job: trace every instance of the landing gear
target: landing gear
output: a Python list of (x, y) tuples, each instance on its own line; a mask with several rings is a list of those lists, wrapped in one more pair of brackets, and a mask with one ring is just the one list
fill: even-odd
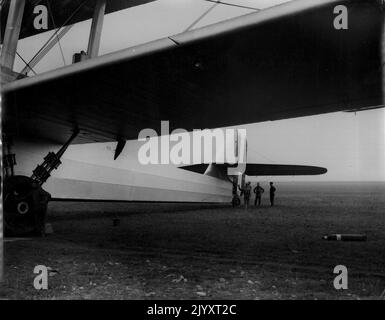
[[(61, 163), (60, 160), (65, 151), (78, 134), (79, 130), (76, 130), (65, 144), (61, 148), (57, 153), (50, 152), (44, 159), (44, 162), (36, 167), (31, 177), (15, 175), (13, 175), (13, 167), (16, 163), (16, 161), (11, 162), (12, 166), (7, 168), (9, 163), (5, 166), (4, 175), (5, 173), (3, 198), (4, 214), (4, 230), (6, 236), (16, 236), (35, 235), (44, 236), (45, 232), (45, 228), (46, 214), (49, 200), (51, 199), (51, 195), (42, 188), (43, 184), (47, 181), (52, 171), (58, 168)], [(7, 148), (5, 153), (10, 154), (10, 148)]]
[(232, 201), (232, 207), (239, 207), (241, 205), (241, 201), (238, 195), (238, 176), (234, 176), (232, 180), (231, 181), (233, 186), (232, 191), (232, 196), (233, 194)]
[(49, 193), (44, 190), (30, 178), (25, 176), (13, 176), (7, 178), (4, 182), (4, 197), (3, 201), (4, 209), (4, 230), (6, 236), (34, 235), (43, 236), (45, 231), (45, 220), (48, 203), (51, 197)]

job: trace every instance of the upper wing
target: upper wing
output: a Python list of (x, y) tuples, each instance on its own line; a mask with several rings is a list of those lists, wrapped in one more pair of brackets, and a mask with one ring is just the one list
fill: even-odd
[[(79, 22), (92, 18), (96, 0), (26, 0), (26, 3), (24, 11), (22, 28), (20, 34), (20, 39), (40, 33), (48, 31), (46, 30), (34, 28), (33, 21), (36, 16), (33, 12), (36, 5), (44, 5), (49, 9), (51, 16), (48, 22), (48, 30), (55, 29), (62, 26)], [(107, 14), (154, 1), (155, 0), (114, 0), (110, 1), (107, 1), (105, 13)], [(3, 0), (1, 3), (1, 16), (0, 20), (1, 26), (1, 39), (3, 39), (4, 32), (6, 24), (9, 6), (11, 0)]]
[[(76, 142), (102, 141), (137, 138), (139, 131), (144, 128), (152, 128), (160, 132), (160, 120), (169, 120), (171, 128), (182, 128), (186, 129), (219, 127), (345, 110), (366, 108), (383, 105), (382, 86), (384, 55), (380, 47), (384, 40), (383, 28), (384, 14), (379, 1), (361, 0), (344, 1), (328, 0), (298, 0), (206, 27), (93, 59), (30, 78), (19, 80), (4, 86), (4, 96), (6, 104), (5, 123), (10, 131), (14, 125), (19, 134), (28, 135), (33, 134), (57, 141), (65, 141), (74, 126), (79, 127), (82, 133)], [(337, 15), (332, 11), (336, 5), (342, 3), (348, 7), (348, 30), (336, 30), (332, 24)]]

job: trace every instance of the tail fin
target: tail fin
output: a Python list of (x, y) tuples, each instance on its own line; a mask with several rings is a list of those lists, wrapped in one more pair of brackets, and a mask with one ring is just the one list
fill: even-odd
[(247, 156), (247, 142), (246, 129), (237, 129), (236, 131), (235, 148), (234, 152), (236, 156), (236, 161), (235, 166), (229, 164), (227, 172), (228, 177), (229, 176), (243, 176), (246, 170)]

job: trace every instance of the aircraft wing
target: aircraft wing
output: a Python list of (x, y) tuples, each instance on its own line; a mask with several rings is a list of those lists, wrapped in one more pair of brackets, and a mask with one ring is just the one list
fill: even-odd
[[(4, 112), (5, 130), (13, 130), (22, 135), (33, 135), (59, 142), (66, 141), (75, 126), (82, 130), (75, 143), (137, 138), (139, 131), (145, 128), (153, 128), (160, 134), (160, 120), (170, 120), (170, 130), (177, 128), (191, 129), (220, 127), (347, 110), (359, 110), (383, 106), (384, 50), (381, 46), (384, 41), (384, 12), (380, 1), (374, 0), (333, 1), (297, 0), (233, 19), (89, 60), (29, 78), (18, 80), (4, 86), (3, 91), (6, 108)], [(334, 7), (341, 4), (348, 8), (348, 30), (335, 30), (333, 23), (337, 15), (333, 11)]]
[[(246, 168), (244, 173), (249, 176), (286, 176), (309, 175), (319, 175), (324, 174), (328, 171), (326, 168), (314, 166), (294, 165), (270, 164), (265, 164), (247, 163)], [(191, 165), (179, 167), (182, 169), (202, 174), (204, 174), (209, 165), (207, 164), (198, 164), (194, 165)], [(225, 172), (229, 166), (228, 164), (214, 164), (218, 167)]]

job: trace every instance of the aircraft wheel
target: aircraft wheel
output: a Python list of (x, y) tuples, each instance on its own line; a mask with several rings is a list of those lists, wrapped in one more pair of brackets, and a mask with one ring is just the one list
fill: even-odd
[(24, 176), (14, 176), (7, 178), (4, 182), (4, 196), (3, 200), (4, 208), (4, 230), (6, 236), (40, 235), (44, 235), (45, 223), (45, 219), (48, 202), (50, 199), (50, 194), (37, 185), (31, 178)]

